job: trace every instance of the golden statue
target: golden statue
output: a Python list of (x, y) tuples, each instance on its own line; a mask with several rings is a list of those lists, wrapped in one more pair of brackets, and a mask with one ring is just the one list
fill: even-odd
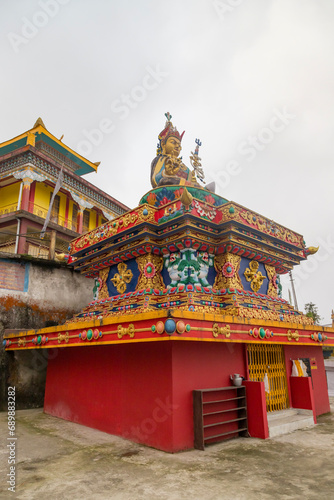
[(179, 156), (182, 148), (181, 143), (184, 133), (180, 134), (170, 121), (172, 117), (168, 112), (165, 115), (167, 119), (165, 127), (158, 137), (159, 140), (156, 158), (152, 161), (151, 168), (151, 183), (153, 188), (166, 185), (178, 185), (199, 186), (199, 185), (196, 179), (195, 168), (193, 172), (184, 164)]

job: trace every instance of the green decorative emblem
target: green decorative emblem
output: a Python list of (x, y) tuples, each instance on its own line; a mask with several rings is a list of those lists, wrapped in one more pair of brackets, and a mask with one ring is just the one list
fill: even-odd
[(179, 284), (198, 284), (208, 288), (210, 285), (207, 279), (210, 266), (213, 266), (213, 257), (206, 252), (198, 252), (195, 250), (190, 248), (164, 256), (164, 265), (168, 272), (171, 280), (169, 287), (173, 287)]

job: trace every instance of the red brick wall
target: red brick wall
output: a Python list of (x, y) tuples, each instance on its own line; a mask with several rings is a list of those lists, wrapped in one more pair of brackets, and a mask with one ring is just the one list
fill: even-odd
[(19, 291), (24, 291), (25, 271), (25, 266), (18, 263), (6, 261), (0, 261), (0, 288), (5, 289)]

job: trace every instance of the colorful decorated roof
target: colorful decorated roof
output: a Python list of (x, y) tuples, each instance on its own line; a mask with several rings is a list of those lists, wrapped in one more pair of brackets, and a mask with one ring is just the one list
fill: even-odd
[(38, 118), (32, 129), (25, 132), (14, 138), (0, 144), (0, 157), (1, 157), (15, 151), (28, 145), (38, 148), (43, 144), (50, 148), (55, 152), (70, 160), (72, 168), (75, 174), (80, 176), (97, 170), (98, 166), (80, 155), (62, 142), (62, 138), (58, 139), (47, 130), (41, 118)]
[[(88, 277), (97, 277), (100, 270), (134, 258), (146, 252), (151, 252), (157, 255), (164, 255), (191, 247), (215, 255), (227, 252), (273, 266), (278, 274), (286, 273), (307, 256), (307, 250), (302, 236), (260, 215), (204, 189), (195, 187), (165, 186), (151, 190), (142, 198), (138, 207), (92, 231), (72, 241), (69, 249), (73, 259), (71, 264)], [(192, 198), (186, 205), (186, 194)]]
[[(153, 161), (151, 167), (151, 180), (153, 189), (142, 197), (137, 207), (72, 241), (69, 248), (70, 256), (69, 265), (89, 278), (95, 278), (94, 300), (63, 326), (9, 335), (5, 343), (7, 349), (76, 345), (81, 346), (108, 343), (174, 340), (298, 343), (307, 345), (317, 343), (334, 344), (334, 331), (313, 325), (313, 320), (293, 308), (281, 295), (280, 275), (286, 273), (317, 250), (306, 246), (301, 235), (263, 216), (212, 192), (213, 185), (201, 188), (197, 180), (204, 182), (198, 150), (201, 143), (196, 139), (196, 149), (190, 158), (193, 171), (186, 167), (178, 156), (180, 152), (180, 139), (175, 134), (161, 139), (162, 152)], [(171, 116), (167, 114), (168, 128)]]

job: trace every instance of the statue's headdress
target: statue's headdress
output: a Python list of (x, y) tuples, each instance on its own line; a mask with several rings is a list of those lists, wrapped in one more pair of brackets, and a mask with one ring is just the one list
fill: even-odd
[(172, 117), (168, 111), (165, 115), (167, 119), (165, 126), (165, 127), (160, 133), (158, 137), (159, 141), (157, 145), (157, 153), (158, 155), (162, 153), (161, 141), (162, 141), (166, 142), (168, 138), (172, 136), (178, 138), (181, 143), (184, 134), (184, 130), (181, 135), (173, 125), (171, 121), (170, 121)]

